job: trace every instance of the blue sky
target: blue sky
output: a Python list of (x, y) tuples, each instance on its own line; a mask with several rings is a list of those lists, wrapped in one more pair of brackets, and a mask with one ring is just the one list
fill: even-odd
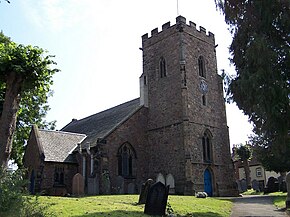
[[(215, 40), (218, 45), (217, 52), (218, 70), (224, 69), (234, 75), (234, 68), (230, 65), (228, 48), (231, 42), (231, 36), (221, 14), (217, 11), (213, 0), (179, 0), (177, 5), (177, 0), (60, 0), (10, 0), (10, 5), (1, 0), (0, 7), (0, 29), (14, 41), (21, 44), (38, 46), (48, 51), (52, 55), (56, 55), (54, 60), (58, 63), (57, 67), (62, 71), (54, 75), (54, 96), (49, 99), (50, 110), (47, 116), (48, 121), (57, 120), (57, 129), (61, 128), (74, 118), (80, 119), (132, 99), (139, 97), (139, 77), (142, 72), (142, 54), (139, 48), (141, 44), (141, 36), (146, 33), (150, 34), (151, 30), (157, 27), (161, 29), (161, 25), (169, 21), (175, 25), (175, 18), (179, 15), (186, 17), (188, 24), (190, 20), (196, 23), (198, 28), (202, 26), (215, 34)], [(251, 132), (251, 127), (244, 115), (232, 104), (227, 106), (227, 115), (231, 144), (244, 143)]]

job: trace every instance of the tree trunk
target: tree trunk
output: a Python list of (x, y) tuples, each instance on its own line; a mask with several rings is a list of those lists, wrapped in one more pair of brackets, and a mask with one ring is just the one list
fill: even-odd
[(250, 189), (251, 187), (251, 180), (250, 173), (249, 164), (248, 160), (243, 160), (243, 165), (245, 173), (246, 178), (247, 188)]
[(20, 93), (23, 80), (22, 77), (13, 72), (10, 72), (7, 78), (6, 85), (6, 89), (4, 101), (2, 114), (0, 118), (0, 163), (2, 168), (7, 168), (12, 148), (13, 136), (16, 127), (17, 113), (19, 108), (20, 98)]

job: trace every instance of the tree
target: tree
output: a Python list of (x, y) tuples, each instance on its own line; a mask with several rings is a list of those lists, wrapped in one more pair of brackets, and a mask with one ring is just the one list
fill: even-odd
[(234, 149), (235, 153), (235, 158), (236, 158), (242, 162), (244, 169), (245, 173), (246, 181), (248, 188), (251, 186), (251, 181), (249, 165), (249, 161), (252, 156), (252, 154), (251, 147), (248, 145), (241, 145), (243, 144), (240, 145)]
[[(0, 100), (2, 100), (2, 109), (0, 119), (0, 162), (2, 167), (6, 167), (11, 154), (13, 135), (16, 127), (17, 115), (19, 113), (25, 117), (25, 111), (30, 110), (30, 114), (34, 112), (39, 112), (42, 107), (42, 112), (46, 111), (49, 108), (41, 105), (37, 106), (37, 102), (44, 103), (46, 100), (47, 95), (50, 91), (50, 87), (53, 83), (52, 78), (53, 74), (59, 70), (57, 69), (51, 69), (50, 66), (56, 64), (52, 59), (53, 56), (49, 55), (45, 55), (45, 51), (39, 47), (26, 46), (12, 42), (11, 40), (2, 33), (0, 33)], [(32, 103), (30, 105), (35, 105), (35, 108), (29, 108), (29, 103), (20, 105), (20, 102), (27, 102), (29, 99)], [(38, 115), (27, 115), (25, 119), (34, 118)], [(21, 119), (19, 119), (19, 127), (21, 124)], [(42, 113), (39, 120), (43, 117), (43, 113)], [(45, 97), (42, 100), (41, 97)]]
[[(252, 143), (257, 150), (258, 158), (267, 169), (279, 172), (284, 172), (286, 168), (290, 169), (290, 160), (284, 155), (290, 152), (290, 79), (290, 48), (290, 39), (289, 35), (290, 29), (290, 0), (224, 0), (226, 1), (216, 0), (217, 6), (221, 9), (225, 16), (226, 23), (229, 24), (233, 39), (230, 47), (231, 61), (235, 67), (236, 71), (236, 76), (225, 75), (228, 101), (235, 101), (240, 109), (247, 115), (254, 126), (253, 130), (256, 135), (252, 139)], [(272, 158), (277, 160), (276, 166), (273, 165)]]

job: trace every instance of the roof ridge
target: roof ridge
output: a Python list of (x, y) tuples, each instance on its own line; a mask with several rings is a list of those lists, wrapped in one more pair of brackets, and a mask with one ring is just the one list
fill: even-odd
[(99, 115), (103, 113), (107, 112), (121, 106), (137, 100), (140, 100), (140, 97), (127, 101), (115, 106), (109, 108), (93, 114), (80, 119), (72, 119), (72, 121), (68, 123), (68, 124), (63, 127), (62, 128), (61, 130), (66, 128), (67, 127), (71, 124), (83, 121), (84, 120), (88, 119), (94, 116)]
[(64, 131), (58, 130), (53, 130), (43, 129), (39, 129), (37, 130), (47, 132), (56, 133), (69, 134), (73, 135), (86, 136), (88, 136), (86, 134), (78, 133)]

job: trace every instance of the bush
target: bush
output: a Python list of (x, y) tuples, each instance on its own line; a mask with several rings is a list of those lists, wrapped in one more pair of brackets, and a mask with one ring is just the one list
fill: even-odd
[(0, 169), (0, 216), (31, 217), (37, 217), (54, 216), (53, 213), (49, 213), (47, 210), (48, 207), (43, 206), (39, 204), (38, 197), (32, 197), (28, 196), (28, 193), (25, 187), (29, 183), (23, 177), (25, 171), (21, 170), (13, 171), (8, 171)]
[(24, 201), (23, 196), (22, 198), (23, 192), (23, 186), (25, 186), (27, 182), (21, 177), (23, 177), (22, 175), (23, 171), (19, 170), (13, 172), (11, 171), (7, 171), (0, 168), (0, 212), (5, 212), (9, 210), (13, 210), (18, 211), (22, 208)]

